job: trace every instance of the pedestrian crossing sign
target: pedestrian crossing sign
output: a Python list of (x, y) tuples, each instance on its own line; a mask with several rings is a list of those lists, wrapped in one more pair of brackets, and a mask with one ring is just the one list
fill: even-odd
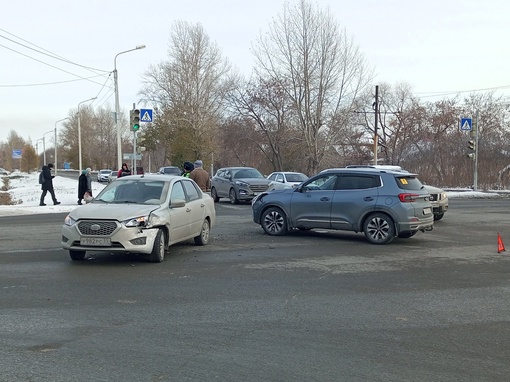
[(151, 122), (153, 121), (152, 116), (153, 109), (140, 109), (140, 122)]
[(472, 119), (470, 118), (461, 118), (460, 125), (460, 130), (463, 131), (471, 131), (472, 129)]

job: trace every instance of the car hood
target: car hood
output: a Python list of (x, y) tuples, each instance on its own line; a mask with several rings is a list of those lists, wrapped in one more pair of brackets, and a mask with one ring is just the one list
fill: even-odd
[(267, 179), (263, 178), (234, 178), (233, 181), (241, 181), (251, 185), (267, 185), (271, 183), (271, 181)]
[(98, 202), (92, 202), (94, 203), (87, 204), (77, 208), (70, 213), (70, 215), (74, 220), (87, 219), (105, 219), (123, 221), (135, 217), (147, 215), (161, 206), (157, 205), (126, 204), (115, 204), (111, 203), (109, 204)]

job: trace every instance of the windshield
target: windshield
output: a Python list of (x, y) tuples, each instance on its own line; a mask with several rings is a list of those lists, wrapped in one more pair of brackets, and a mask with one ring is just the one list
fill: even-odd
[(247, 169), (244, 169), (234, 170), (233, 174), (233, 178), (237, 179), (244, 178), (264, 178), (264, 177), (258, 170), (251, 168)]
[(101, 191), (92, 202), (114, 203), (154, 204), (161, 204), (165, 201), (168, 190), (168, 183), (163, 181), (147, 181), (137, 179), (133, 180), (118, 180), (110, 184)]
[(287, 174), (286, 177), (288, 182), (302, 182), (308, 179), (308, 178), (306, 175), (298, 173), (294, 174)]

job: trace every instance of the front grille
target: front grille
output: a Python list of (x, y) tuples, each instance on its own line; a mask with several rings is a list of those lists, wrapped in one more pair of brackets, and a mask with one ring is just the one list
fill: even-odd
[(90, 236), (110, 236), (116, 229), (118, 225), (115, 221), (80, 221), (78, 224), (78, 229), (80, 234)]
[(252, 191), (257, 193), (264, 192), (268, 189), (268, 185), (251, 185), (250, 188)]

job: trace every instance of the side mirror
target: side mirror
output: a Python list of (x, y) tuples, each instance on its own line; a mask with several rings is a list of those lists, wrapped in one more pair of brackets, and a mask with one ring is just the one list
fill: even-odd
[(175, 200), (171, 200), (170, 204), (170, 208), (180, 208), (185, 207), (186, 201), (182, 199), (173, 199)]

